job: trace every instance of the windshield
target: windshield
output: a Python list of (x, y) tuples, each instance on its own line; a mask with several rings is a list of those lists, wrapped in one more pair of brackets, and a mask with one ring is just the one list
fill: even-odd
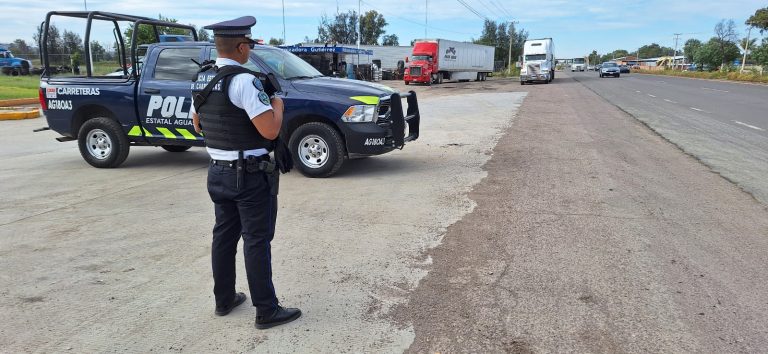
[(574, 64), (583, 64), (585, 63), (585, 59), (583, 58), (574, 58), (573, 61)]
[(602, 64), (603, 69), (604, 68), (611, 67), (615, 67), (618, 65), (615, 63), (606, 63)]
[(537, 54), (533, 55), (526, 55), (525, 58), (526, 61), (541, 60), (545, 60), (546, 58), (546, 54)]
[(413, 57), (412, 55), (412, 60), (415, 61), (423, 60), (424, 61), (431, 61), (432, 59), (432, 57), (427, 55), (414, 55)]
[(275, 49), (260, 49), (251, 51), (268, 66), (275, 75), (283, 79), (306, 78), (310, 78), (323, 76), (320, 72), (302, 59), (287, 51)]

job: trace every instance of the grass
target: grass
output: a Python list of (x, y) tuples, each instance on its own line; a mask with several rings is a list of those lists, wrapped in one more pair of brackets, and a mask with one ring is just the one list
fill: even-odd
[(768, 76), (764, 75), (761, 76), (759, 72), (754, 71), (742, 73), (736, 72), (722, 72), (718, 71), (708, 72), (695, 72), (671, 70), (637, 70), (633, 69), (632, 72), (648, 74), (662, 75), (684, 77), (706, 79), (713, 79), (748, 82), (768, 83)]
[[(0, 74), (0, 100), (26, 98), (37, 98), (40, 80), (39, 75), (19, 76), (10, 76)], [(115, 71), (120, 66), (112, 62), (96, 62), (93, 67), (94, 75), (104, 75)], [(81, 66), (81, 75), (85, 75), (86, 66)], [(71, 74), (60, 74), (56, 76), (62, 77), (71, 76)]]
[(18, 76), (14, 77), (10, 76), (0, 75), (0, 100), (26, 98), (38, 98), (39, 77), (35, 76)]

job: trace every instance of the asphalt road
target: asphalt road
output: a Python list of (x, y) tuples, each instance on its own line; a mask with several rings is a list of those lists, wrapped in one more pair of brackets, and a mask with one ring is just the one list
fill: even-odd
[(639, 74), (625, 74), (618, 78), (600, 78), (596, 72), (572, 73), (566, 71), (565, 76), (570, 76), (611, 103), (634, 116), (667, 139), (749, 192), (764, 203), (768, 204), (768, 160), (768, 86)]

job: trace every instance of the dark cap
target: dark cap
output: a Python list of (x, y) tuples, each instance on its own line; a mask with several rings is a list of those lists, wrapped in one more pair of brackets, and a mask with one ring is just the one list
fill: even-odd
[(251, 42), (255, 42), (251, 39), (251, 27), (255, 25), (257, 21), (255, 17), (251, 16), (244, 16), (239, 18), (210, 25), (203, 27), (205, 29), (212, 30), (215, 37), (230, 37), (234, 38), (243, 37), (248, 38)]

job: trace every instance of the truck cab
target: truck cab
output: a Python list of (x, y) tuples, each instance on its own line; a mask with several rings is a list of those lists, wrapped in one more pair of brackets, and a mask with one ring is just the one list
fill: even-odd
[(423, 41), (414, 43), (413, 53), (410, 59), (410, 63), (406, 66), (404, 74), (404, 83), (407, 85), (412, 82), (429, 84), (442, 82), (441, 78), (437, 76), (438, 58), (438, 43), (430, 41)]
[(520, 76), (521, 85), (531, 82), (538, 81), (542, 81), (547, 84), (554, 80), (555, 72), (555, 66), (554, 45), (551, 38), (538, 39), (528, 40), (524, 43)]
[[(82, 157), (92, 166), (102, 168), (118, 167), (124, 160), (132, 146), (158, 146), (170, 152), (182, 152), (192, 147), (204, 145), (204, 136), (195, 132), (190, 113), (191, 93), (200, 63), (218, 58), (214, 43), (192, 41), (155, 43), (133, 47), (130, 51), (131, 65), (126, 63), (119, 71), (106, 74), (95, 73), (88, 62), (86, 76), (53, 76), (44, 71), (40, 86), (40, 101), (50, 128), (64, 136), (58, 141), (77, 140)], [(288, 143), (298, 171), (309, 177), (328, 177), (336, 173), (346, 159), (391, 152), (418, 138), (420, 117), (416, 95), (412, 92), (402, 94), (385, 86), (358, 81), (325, 77), (306, 62), (285, 50), (258, 44), (251, 52), (249, 60), (244, 66), (254, 71), (275, 76), (282, 90), (276, 94), (284, 100), (283, 139)], [(118, 16), (159, 26), (183, 26), (155, 20), (100, 12), (96, 17), (109, 18)], [(45, 45), (43, 51), (44, 64), (48, 66)], [(408, 104), (404, 114), (403, 98)], [(89, 13), (74, 13), (84, 17)]]
[(2, 74), (15, 76), (22, 75), (29, 75), (32, 67), (32, 62), (28, 60), (20, 58), (16, 58), (11, 51), (6, 48), (0, 47), (0, 71)]

